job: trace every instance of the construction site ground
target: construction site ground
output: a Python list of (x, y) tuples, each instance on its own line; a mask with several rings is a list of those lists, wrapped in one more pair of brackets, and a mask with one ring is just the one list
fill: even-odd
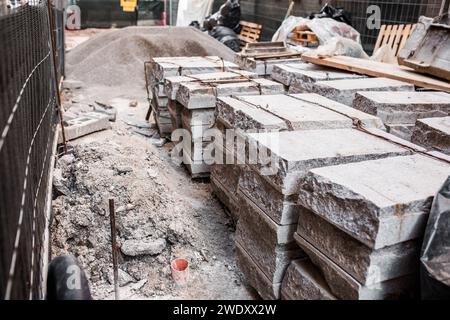
[[(245, 281), (235, 264), (234, 231), (232, 222), (217, 199), (212, 195), (210, 184), (205, 180), (192, 180), (184, 167), (173, 163), (170, 158), (171, 143), (163, 145), (152, 122), (145, 121), (148, 104), (144, 81), (143, 61), (156, 52), (148, 52), (158, 43), (137, 28), (130, 32), (126, 28), (119, 31), (88, 31), (69, 33), (67, 41), (72, 48), (67, 55), (67, 80), (76, 80), (83, 84), (78, 88), (67, 89), (63, 91), (64, 109), (69, 113), (76, 114), (92, 110), (96, 102), (116, 107), (117, 117), (110, 130), (101, 131), (69, 142), (71, 152), (58, 160), (55, 172), (52, 235), (52, 256), (69, 253), (76, 256), (87, 274), (93, 297), (97, 299), (114, 299), (114, 293), (108, 201), (113, 198), (115, 202), (119, 246), (127, 245), (130, 250), (142, 243), (154, 250), (150, 253), (142, 255), (120, 254), (119, 259), (120, 299), (253, 299), (257, 297)], [(172, 279), (170, 264), (174, 258), (185, 258), (190, 262), (189, 281), (185, 286), (177, 286)], [(192, 43), (192, 49), (202, 55), (202, 49), (198, 43)], [(169, 50), (164, 55), (171, 55)]]

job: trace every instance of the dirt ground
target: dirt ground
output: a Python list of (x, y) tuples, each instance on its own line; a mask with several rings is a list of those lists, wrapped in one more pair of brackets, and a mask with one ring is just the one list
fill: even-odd
[[(52, 235), (52, 256), (69, 253), (77, 257), (87, 274), (93, 297), (97, 299), (114, 299), (108, 201), (114, 198), (117, 215), (118, 240), (121, 252), (119, 256), (119, 278), (121, 299), (256, 299), (255, 294), (246, 284), (235, 263), (234, 244), (234, 227), (218, 200), (213, 196), (208, 181), (192, 181), (185, 168), (172, 163), (169, 154), (172, 146), (168, 143), (163, 146), (153, 124), (144, 121), (148, 106), (145, 89), (139, 86), (127, 87), (97, 85), (64, 91), (64, 107), (71, 115), (91, 111), (95, 101), (114, 106), (117, 110), (117, 120), (111, 123), (111, 129), (95, 133), (70, 142), (71, 154), (61, 157), (55, 169)], [(188, 283), (183, 286), (175, 285), (171, 275), (170, 261), (179, 257), (187, 259), (190, 264)], [(147, 249), (145, 254), (136, 250), (144, 244)], [(137, 107), (130, 107), (129, 103), (134, 100), (138, 102)]]

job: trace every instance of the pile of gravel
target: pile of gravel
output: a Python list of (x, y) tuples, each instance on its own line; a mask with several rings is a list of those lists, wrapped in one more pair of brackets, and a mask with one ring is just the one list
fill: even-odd
[(153, 57), (168, 56), (197, 56), (216, 55), (232, 62), (235, 54), (228, 48), (211, 37), (193, 28), (185, 27), (129, 27), (114, 31), (102, 33), (76, 47), (68, 53), (66, 62), (67, 78), (82, 81), (87, 85), (116, 86), (144, 86), (144, 62)]

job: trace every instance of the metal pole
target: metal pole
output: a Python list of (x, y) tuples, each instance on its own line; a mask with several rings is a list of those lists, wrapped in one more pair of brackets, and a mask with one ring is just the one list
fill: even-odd
[(116, 231), (115, 212), (114, 203), (114, 199), (109, 199), (110, 222), (111, 232), (112, 254), (113, 269), (114, 275), (114, 284), (115, 298), (116, 300), (120, 300), (119, 292), (118, 273), (118, 261), (117, 252)]
[(48, 13), (50, 32), (51, 44), (51, 48), (53, 64), (54, 79), (56, 94), (56, 100), (60, 121), (61, 128), (64, 147), (64, 153), (67, 154), (67, 142), (65, 134), (65, 129), (64, 125), (62, 107), (59, 87), (58, 78), (57, 66), (56, 57), (56, 45), (55, 36), (54, 32), (55, 32), (54, 20), (51, 1), (49, 0), (47, 2)]

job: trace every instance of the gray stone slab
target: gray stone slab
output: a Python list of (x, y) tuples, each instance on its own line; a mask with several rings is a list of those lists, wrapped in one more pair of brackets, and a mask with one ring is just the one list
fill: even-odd
[(368, 91), (356, 93), (353, 103), (353, 107), (362, 111), (376, 116), (382, 119), (384, 123), (392, 125), (414, 125), (417, 119), (435, 117), (443, 117), (449, 115), (450, 111), (450, 94), (442, 92), (386, 92)]
[(167, 108), (170, 115), (171, 122), (172, 126), (172, 131), (182, 128), (182, 121), (181, 114), (183, 109), (184, 109), (182, 105), (181, 105), (175, 100), (169, 100)]
[(434, 150), (442, 152), (450, 156), (450, 118), (448, 115), (447, 117), (437, 118), (432, 118), (422, 119), (418, 120), (414, 128), (412, 135), (412, 142), (424, 146), (425, 148)]
[(264, 148), (268, 151), (269, 157), (260, 156), (263, 160), (268, 157), (268, 166), (260, 162), (249, 164), (278, 190), (286, 195), (298, 193), (300, 180), (310, 169), (320, 167), (387, 157), (397, 155), (406, 155), (412, 153), (409, 149), (402, 147), (391, 142), (360, 131), (355, 129), (329, 129), (327, 130), (311, 130), (284, 132), (254, 133), (247, 133), (249, 146), (253, 149), (264, 150), (259, 153), (265, 155)]
[(182, 105), (189, 109), (210, 108), (215, 108), (217, 97), (236, 95), (254, 95), (275, 94), (284, 92), (284, 87), (282, 84), (266, 79), (254, 79), (250, 81), (242, 80), (235, 82), (220, 84), (211, 84), (196, 82), (186, 82), (181, 84), (178, 90), (177, 99)]
[[(70, 141), (89, 134), (111, 128), (109, 121), (109, 116), (103, 113), (95, 112), (88, 112), (76, 118), (69, 120), (65, 121), (65, 135), (66, 141)], [(58, 143), (63, 143), (63, 136), (60, 128), (59, 130)]]
[(270, 76), (273, 70), (273, 67), (278, 64), (283, 64), (300, 63), (304, 62), (299, 58), (287, 58), (259, 60), (254, 58), (247, 57), (243, 58), (239, 58), (239, 55), (236, 55), (237, 59), (236, 58), (236, 63), (243, 69), (249, 71), (254, 72), (261, 76)]
[(395, 157), (384, 159), (312, 169), (304, 178), (300, 186), (299, 203), (311, 210), (364, 244), (372, 248), (377, 249), (418, 238), (422, 236), (433, 198), (450, 172), (450, 164), (421, 155)]
[(285, 271), (291, 260), (302, 256), (303, 254), (294, 241), (293, 235), (295, 231), (295, 225), (281, 226), (277, 225), (268, 217), (250, 200), (241, 194), (238, 195), (239, 211), (239, 217), (236, 229), (236, 240), (249, 254), (255, 262), (268, 278), (274, 283), (281, 282)]
[[(226, 186), (213, 177), (213, 173), (211, 173), (210, 180), (212, 190), (214, 194), (218, 199), (225, 207), (226, 211), (236, 224), (239, 219), (239, 205), (238, 200), (229, 190)], [(214, 168), (216, 166), (213, 166), (213, 170)]]
[(235, 69), (237, 70), (230, 70), (226, 72), (216, 72), (212, 73), (196, 74), (185, 76), (176, 76), (168, 77), (164, 79), (164, 91), (167, 96), (171, 99), (176, 100), (178, 89), (181, 83), (188, 82), (203, 82), (238, 79), (251, 79), (259, 77), (256, 73)]
[(312, 84), (318, 81), (332, 80), (365, 78), (366, 76), (348, 72), (304, 62), (303, 63), (287, 64), (289, 65), (278, 64), (273, 67), (271, 77), (275, 80), (280, 82), (290, 87), (289, 90), (290, 93), (296, 93), (309, 92)]
[(318, 267), (323, 275), (333, 294), (340, 299), (351, 300), (374, 300), (397, 299), (406, 297), (410, 297), (417, 285), (418, 279), (418, 275), (410, 275), (378, 283), (371, 285), (365, 286), (360, 283), (317, 249), (310, 243), (296, 233), (294, 236), (299, 246), (303, 249), (314, 265)]
[(360, 79), (347, 79), (339, 80), (317, 81), (311, 88), (310, 92), (317, 93), (333, 100), (352, 107), (355, 94), (360, 91), (414, 91), (414, 86), (404, 82), (386, 78), (362, 78)]
[(414, 128), (414, 126), (406, 125), (392, 125), (386, 124), (386, 126), (387, 132), (400, 138), (407, 141), (411, 141), (412, 136)]
[(150, 79), (154, 82), (160, 82), (165, 78), (171, 76), (196, 74), (225, 71), (229, 69), (238, 69), (237, 65), (231, 62), (225, 61), (219, 57), (215, 56), (208, 56), (204, 57), (159, 57), (153, 58), (149, 66)]
[(418, 272), (418, 265), (421, 242), (413, 240), (376, 250), (370, 248), (365, 245), (331, 224), (321, 217), (306, 209), (299, 210), (299, 220), (297, 234), (312, 244), (321, 252), (363, 285), (369, 285), (411, 274)]
[(245, 250), (236, 242), (236, 261), (239, 268), (244, 275), (249, 284), (258, 292), (262, 299), (267, 300), (276, 300), (280, 299), (281, 283), (274, 283), (267, 278), (261, 270), (256, 264)]
[(302, 94), (293, 96), (283, 95), (243, 96), (235, 98), (229, 98), (219, 99), (217, 106), (217, 112), (218, 116), (233, 127), (242, 129), (261, 128), (269, 129), (292, 130), (328, 129), (349, 128), (353, 126), (353, 118), (357, 118), (370, 127), (375, 126), (380, 128), (384, 128), (381, 120), (371, 115), (365, 114), (347, 106), (335, 102), (315, 94), (307, 94), (304, 98)]
[(288, 225), (297, 223), (299, 207), (297, 204), (297, 195), (285, 196), (278, 190), (277, 190), (266, 180), (258, 173), (254, 170), (248, 167), (242, 167), (241, 169), (239, 181), (239, 191), (251, 200), (266, 214), (279, 225)]
[(207, 164), (203, 161), (196, 161), (192, 159), (190, 154), (188, 153), (190, 152), (183, 152), (183, 158), (182, 156), (183, 163), (188, 170), (191, 175), (192, 178), (205, 178), (210, 177), (211, 165)]
[(324, 278), (319, 269), (311, 263), (311, 261), (307, 258), (292, 261), (287, 270), (283, 279), (281, 287), (281, 298), (284, 300), (336, 300)]
[(214, 125), (216, 117), (215, 116), (215, 108), (203, 109), (195, 109), (193, 110), (182, 107), (182, 120), (186, 126), (192, 127), (195, 126), (206, 126), (211, 127)]

